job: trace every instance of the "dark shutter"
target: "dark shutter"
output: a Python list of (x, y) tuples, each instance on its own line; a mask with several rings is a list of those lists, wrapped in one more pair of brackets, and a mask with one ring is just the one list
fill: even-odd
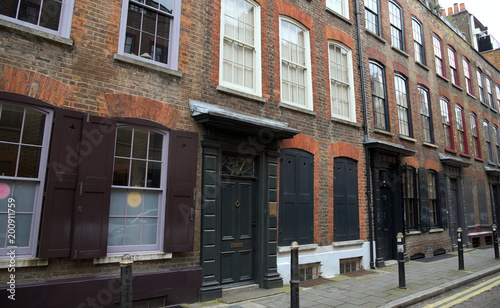
[(298, 226), (298, 244), (309, 244), (314, 242), (314, 220), (313, 197), (313, 173), (314, 169), (313, 160), (313, 155), (304, 151), (300, 151), (299, 155), (298, 178), (298, 188), (297, 186), (299, 205), (296, 209), (296, 218), (295, 225)]
[(45, 199), (42, 213), (39, 250), (38, 256), (41, 258), (60, 257), (69, 257), (71, 246), (72, 220), (74, 205), (75, 193), (78, 180), (79, 161), (78, 144), (80, 143), (83, 126), (83, 113), (62, 109), (57, 109), (55, 116), (55, 122), (52, 133), (46, 184)]
[(437, 175), (438, 185), (437, 189), (438, 197), (437, 195), (439, 206), (441, 223), (440, 226), (443, 228), (448, 228), (448, 215), (446, 197), (446, 182), (444, 174), (444, 172), (438, 172)]
[(56, 113), (48, 167), (46, 193), (42, 215), (39, 251), (40, 258), (58, 257), (87, 258), (105, 256), (107, 247), (107, 229), (109, 210), (109, 201), (112, 175), (114, 142), (115, 138), (115, 126), (113, 120), (89, 116), (79, 112), (62, 109), (58, 109)]
[(295, 174), (296, 158), (295, 153), (291, 153), (291, 150), (283, 149), (281, 154), (280, 173), (279, 221), (278, 219), (279, 224), (278, 245), (283, 246), (289, 245), (294, 241), (296, 241), (294, 224), (296, 220), (295, 211), (297, 201), (296, 194), (296, 188), (295, 184), (298, 178)]
[(194, 231), (195, 192), (196, 182), (198, 136), (196, 133), (180, 131), (171, 131), (170, 134), (168, 166), (167, 187), (166, 221), (165, 228), (164, 251), (169, 252), (183, 252), (192, 251), (193, 247)]
[(419, 189), (420, 201), (419, 199), (420, 207), (421, 227), (421, 231), (426, 231), (430, 229), (430, 221), (431, 219), (430, 214), (430, 210), (428, 196), (427, 174), (427, 170), (424, 168), (419, 168), (419, 172), (418, 176), (419, 180)]
[(342, 241), (359, 239), (359, 220), (358, 197), (357, 168), (357, 162), (344, 158), (336, 158), (334, 164), (334, 241)]
[(116, 124), (112, 119), (94, 117), (86, 115), (84, 121), (84, 128), (79, 146), (81, 165), (75, 200), (71, 258), (89, 258), (106, 256), (107, 248), (108, 227), (109, 217), (111, 184), (112, 184)]

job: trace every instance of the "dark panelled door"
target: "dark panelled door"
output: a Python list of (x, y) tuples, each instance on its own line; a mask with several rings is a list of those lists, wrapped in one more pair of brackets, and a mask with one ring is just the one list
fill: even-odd
[(381, 188), (381, 195), (383, 222), (384, 220), (383, 226), (381, 240), (382, 238), (382, 256), (386, 260), (390, 260), (395, 258), (395, 244), (396, 238), (394, 233), (393, 208), (393, 191), (389, 188)]
[(301, 150), (289, 149), (283, 149), (281, 154), (280, 173), (280, 194), (279, 217), (279, 231), (278, 240), (280, 246), (289, 246), (294, 240), (301, 244), (308, 244), (313, 243), (314, 239), (313, 232), (314, 228), (313, 221), (314, 216), (313, 209), (313, 175), (314, 169), (313, 160), (314, 156), (307, 152)]
[[(457, 199), (457, 180), (452, 178), (450, 178), (450, 214), (449, 212), (450, 217), (449, 222), (450, 232), (450, 236), (454, 245), (458, 245), (457, 238), (457, 230), (459, 226), (458, 206)], [(444, 206), (446, 205), (442, 205), (440, 206)]]
[(255, 181), (247, 179), (232, 178), (222, 179), (221, 234), (221, 284), (235, 283), (254, 280), (254, 263), (255, 221), (256, 200), (255, 195)]

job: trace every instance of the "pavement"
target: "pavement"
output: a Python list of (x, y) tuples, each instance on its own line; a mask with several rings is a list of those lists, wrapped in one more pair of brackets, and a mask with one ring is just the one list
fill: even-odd
[[(406, 307), (453, 289), (490, 275), (500, 275), (500, 260), (494, 258), (493, 245), (486, 248), (466, 249), (464, 253), (464, 270), (458, 270), (458, 256), (456, 252), (445, 255), (417, 260), (412, 260), (405, 264), (406, 289), (399, 289), (398, 263), (393, 265), (381, 268), (323, 278), (313, 281), (302, 282), (299, 294), (300, 307), (384, 307)], [(183, 307), (220, 307), (243, 308), (290, 307), (290, 289), (288, 285), (280, 289), (265, 290), (263, 289), (243, 290), (225, 294), (222, 298), (212, 302), (190, 304)]]

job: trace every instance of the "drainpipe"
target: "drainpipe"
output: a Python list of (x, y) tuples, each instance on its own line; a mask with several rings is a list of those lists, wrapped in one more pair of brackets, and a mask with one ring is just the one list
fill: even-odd
[(364, 78), (363, 62), (361, 39), (361, 31), (359, 13), (359, 1), (357, 0), (355, 2), (355, 10), (356, 20), (357, 34), (358, 54), (359, 62), (358, 67), (360, 74), (360, 83), (362, 95), (363, 116), (363, 120), (365, 157), (366, 179), (367, 186), (366, 187), (366, 191), (368, 212), (369, 230), (370, 252), (370, 268), (375, 269), (374, 262), (373, 239), (373, 225), (372, 218), (371, 197), (370, 165), (369, 150), (366, 144), (368, 140), (367, 110), (366, 95), (365, 91)]

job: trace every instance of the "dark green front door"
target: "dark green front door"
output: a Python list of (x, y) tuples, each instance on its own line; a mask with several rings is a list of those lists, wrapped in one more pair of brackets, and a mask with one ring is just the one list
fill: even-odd
[(221, 240), (221, 283), (224, 284), (245, 282), (254, 280), (254, 274), (255, 262), (254, 258), (256, 225), (255, 218), (256, 203), (255, 192), (256, 185), (254, 180), (235, 177), (221, 179), (222, 183)]

